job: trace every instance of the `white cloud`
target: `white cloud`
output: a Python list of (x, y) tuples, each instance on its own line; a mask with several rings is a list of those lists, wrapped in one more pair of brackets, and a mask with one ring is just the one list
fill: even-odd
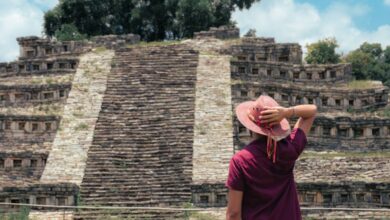
[(371, 9), (366, 6), (361, 4), (353, 5), (347, 5), (341, 2), (336, 2), (323, 11), (320, 11), (312, 5), (307, 3), (298, 3), (293, 0), (264, 0), (253, 5), (249, 10), (237, 11), (233, 14), (233, 18), (237, 23), (243, 35), (251, 28), (256, 28), (258, 36), (274, 37), (279, 42), (299, 42), (303, 47), (307, 44), (328, 37), (335, 37), (340, 45), (339, 52), (345, 53), (358, 47), (365, 41), (382, 43), (382, 45), (390, 45), (390, 25), (384, 25), (379, 27), (373, 31), (367, 31), (359, 29), (354, 22), (354, 18), (358, 16), (363, 16)]
[(34, 35), (41, 36), (42, 31), (43, 19), (43, 12), (41, 8), (45, 8), (48, 9), (52, 7), (56, 4), (58, 0), (14, 0), (10, 1), (0, 1), (0, 29), (2, 33), (0, 36), (0, 62), (7, 62), (15, 60), (19, 54), (19, 48), (16, 39), (17, 37)]
[(390, 0), (384, 0), (384, 4), (389, 5), (390, 7)]

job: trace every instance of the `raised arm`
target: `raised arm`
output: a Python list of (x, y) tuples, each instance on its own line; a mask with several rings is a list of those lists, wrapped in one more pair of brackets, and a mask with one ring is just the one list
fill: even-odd
[(300, 128), (304, 131), (305, 135), (308, 135), (310, 131), (312, 125), (317, 111), (317, 107), (315, 105), (311, 105), (305, 104), (307, 105), (299, 105), (287, 108), (287, 110), (286, 117), (290, 117), (295, 116), (299, 117), (295, 125), (294, 124), (294, 128)]
[(299, 117), (294, 127), (295, 128), (301, 128), (307, 136), (313, 123), (317, 110), (317, 106), (309, 104), (305, 104), (301, 105), (293, 106), (288, 108), (280, 107), (274, 107), (270, 108), (266, 107), (261, 113), (260, 119), (261, 119), (263, 123), (270, 123), (271, 126), (278, 123), (285, 118), (289, 118), (294, 116)]

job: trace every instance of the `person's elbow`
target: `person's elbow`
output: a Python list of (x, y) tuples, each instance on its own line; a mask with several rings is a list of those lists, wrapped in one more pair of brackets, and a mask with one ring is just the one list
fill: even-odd
[(228, 208), (226, 215), (226, 219), (229, 220), (241, 220), (241, 212), (237, 210), (229, 210)]

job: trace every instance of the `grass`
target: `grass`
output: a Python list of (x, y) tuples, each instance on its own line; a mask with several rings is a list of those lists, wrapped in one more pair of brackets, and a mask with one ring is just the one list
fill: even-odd
[(101, 53), (107, 51), (107, 48), (103, 46), (99, 47), (94, 48), (94, 52), (97, 53)]
[(19, 211), (10, 213), (1, 213), (2, 211), (1, 209), (0, 214), (0, 219), (3, 220), (26, 220), (30, 219), (28, 218), (30, 210), (28, 207), (22, 206)]
[(192, 220), (218, 220), (218, 218), (212, 215), (212, 214), (195, 212), (195, 213), (192, 214), (189, 219)]
[(86, 130), (90, 127), (88, 125), (84, 123), (79, 123), (81, 124), (78, 124), (76, 128), (74, 129), (78, 131), (82, 130)]
[(165, 46), (179, 44), (182, 42), (180, 41), (157, 41), (149, 42), (141, 41), (140, 43), (136, 44), (129, 44), (128, 43), (127, 48), (132, 48), (140, 46), (142, 47), (146, 47), (161, 46)]
[(231, 85), (242, 84), (244, 84), (244, 81), (242, 80), (231, 79)]
[(373, 88), (373, 84), (372, 81), (368, 80), (354, 80), (350, 82), (347, 85), (348, 88), (351, 89), (366, 89)]
[(390, 118), (390, 108), (386, 108), (384, 109), (380, 110), (382, 111), (378, 111), (379, 116), (384, 117)]
[(39, 113), (43, 112), (46, 115), (61, 115), (62, 113), (62, 107), (58, 105), (48, 104), (44, 104), (40, 105), (36, 108), (34, 108), (33, 112), (38, 114)]
[(50, 85), (55, 83), (55, 80), (51, 78), (47, 78), (46, 80), (46, 84)]

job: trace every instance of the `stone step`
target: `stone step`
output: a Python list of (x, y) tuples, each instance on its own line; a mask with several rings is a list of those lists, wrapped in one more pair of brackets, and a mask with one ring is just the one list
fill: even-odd
[[(146, 48), (138, 47), (117, 50), (112, 71), (107, 82), (107, 88), (95, 130), (92, 144), (88, 152), (87, 165), (80, 192), (82, 200), (87, 204), (112, 205), (153, 205), (157, 206), (161, 203), (172, 205), (178, 205), (190, 201), (191, 197), (192, 141), (194, 118), (194, 111), (196, 72), (198, 60), (198, 53), (185, 45), (173, 45), (169, 46)], [(171, 219), (175, 218), (175, 212), (169, 213), (164, 217), (162, 211), (139, 211), (139, 213), (128, 212), (137, 216), (151, 215), (153, 219)], [(82, 219), (86, 216), (93, 217), (104, 215), (100, 212), (81, 211), (77, 214), (75, 219)]]

